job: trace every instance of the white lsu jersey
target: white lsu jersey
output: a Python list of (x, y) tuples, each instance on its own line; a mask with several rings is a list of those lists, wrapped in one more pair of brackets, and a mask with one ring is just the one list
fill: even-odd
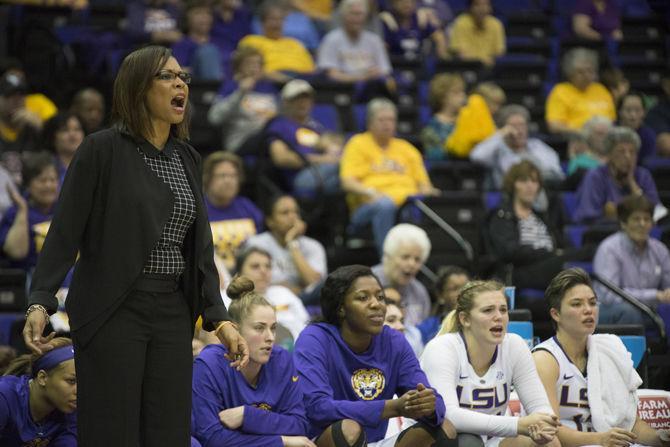
[(491, 415), (504, 415), (507, 409), (511, 389), (510, 389), (513, 376), (513, 369), (506, 354), (510, 352), (509, 347), (510, 342), (508, 333), (496, 349), (492, 363), (487, 372), (481, 377), (476, 374), (469, 360), (465, 341), (460, 333), (447, 335), (457, 340), (457, 347), (459, 363), (457, 384), (456, 391), (460, 407)]
[(588, 432), (594, 431), (591, 421), (591, 415), (587, 392), (588, 383), (587, 379), (577, 367), (569, 358), (558, 341), (555, 336), (548, 339), (535, 347), (533, 351), (544, 350), (550, 353), (557, 361), (559, 368), (559, 375), (556, 385), (556, 396), (559, 404), (560, 418), (562, 424), (577, 431)]

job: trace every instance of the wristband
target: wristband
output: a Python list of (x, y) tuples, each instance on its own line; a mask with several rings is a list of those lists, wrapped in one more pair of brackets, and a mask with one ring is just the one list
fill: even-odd
[(48, 312), (45, 307), (39, 304), (33, 304), (28, 307), (28, 308), (25, 314), (25, 318), (27, 319), (30, 314), (31, 313), (36, 310), (37, 310), (41, 311), (44, 315), (47, 321), (51, 318)]

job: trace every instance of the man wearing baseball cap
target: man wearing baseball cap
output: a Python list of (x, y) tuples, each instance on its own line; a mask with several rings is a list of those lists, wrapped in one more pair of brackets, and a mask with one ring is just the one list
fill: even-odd
[(314, 101), (315, 90), (306, 80), (294, 79), (286, 84), (281, 91), (282, 107), (281, 114), (268, 124), (267, 129), (270, 156), (274, 166), (280, 170), (286, 184), (295, 193), (301, 195), (310, 195), (321, 189), (326, 195), (339, 191), (339, 162), (342, 146), (337, 137), (328, 133), (326, 128), (311, 117)]
[(30, 111), (26, 106), (26, 100), (27, 86), (23, 78), (18, 74), (12, 71), (7, 71), (0, 78), (0, 153), (11, 151), (20, 153), (26, 150), (36, 149), (37, 139), (43, 122), (38, 115)]

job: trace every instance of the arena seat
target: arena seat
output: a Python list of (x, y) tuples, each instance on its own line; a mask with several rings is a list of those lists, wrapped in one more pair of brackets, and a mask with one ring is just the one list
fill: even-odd
[(510, 321), (507, 328), (507, 332), (516, 334), (523, 338), (528, 344), (531, 349), (534, 343), (534, 338), (533, 323), (529, 321)]
[(11, 329), (15, 322), (24, 319), (24, 313), (0, 313), (0, 345), (9, 345), (10, 341)]
[(561, 199), (563, 206), (564, 214), (566, 217), (568, 222), (574, 222), (574, 215), (576, 210), (577, 204), (577, 196), (576, 192), (570, 191), (566, 191), (561, 193)]
[(0, 312), (12, 312), (24, 310), (26, 303), (26, 273), (20, 269), (0, 269)]
[(635, 369), (639, 366), (646, 352), (646, 339), (644, 336), (636, 335), (621, 335), (620, 338), (628, 350), (631, 354)]
[(486, 172), (484, 167), (468, 161), (460, 161), (448, 160), (450, 161), (431, 162), (428, 168), (429, 175), (434, 186), (442, 190), (463, 191), (482, 191)]
[(327, 130), (335, 132), (341, 132), (342, 128), (339, 115), (336, 107), (330, 104), (316, 103), (312, 110), (312, 118), (324, 126)]
[(484, 193), (484, 203), (485, 209), (489, 212), (494, 210), (501, 206), (503, 199), (503, 193), (500, 191), (488, 191)]

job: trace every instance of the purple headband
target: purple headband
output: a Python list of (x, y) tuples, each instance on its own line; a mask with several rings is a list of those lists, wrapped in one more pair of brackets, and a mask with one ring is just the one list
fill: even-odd
[(40, 370), (49, 371), (61, 363), (74, 358), (74, 350), (72, 345), (66, 346), (54, 349), (46, 353), (33, 363), (32, 368), (33, 377), (35, 377)]

